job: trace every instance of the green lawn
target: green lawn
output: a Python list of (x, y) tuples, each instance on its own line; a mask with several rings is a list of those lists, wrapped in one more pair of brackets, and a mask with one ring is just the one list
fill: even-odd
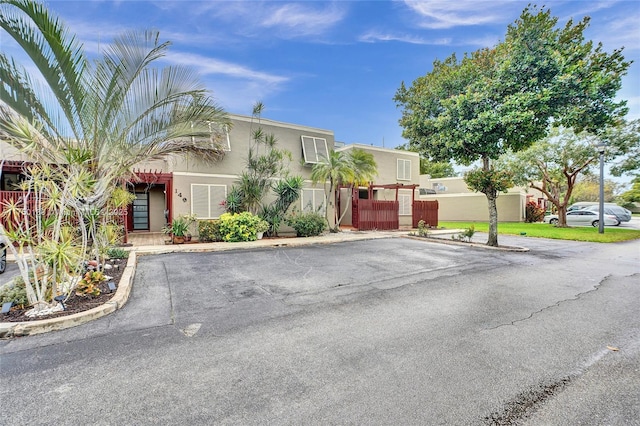
[[(640, 230), (636, 230), (607, 226), (604, 230), (604, 234), (598, 234), (598, 228), (590, 227), (582, 227), (558, 228), (550, 224), (538, 223), (518, 223), (506, 222), (498, 224), (498, 230), (499, 234), (512, 235), (525, 235), (529, 237), (536, 237), (579, 241), (598, 242), (617, 242), (638, 239), (640, 239)], [(439, 222), (439, 228), (460, 229), (464, 229), (473, 225), (476, 231), (483, 232), (488, 232), (488, 222)]]

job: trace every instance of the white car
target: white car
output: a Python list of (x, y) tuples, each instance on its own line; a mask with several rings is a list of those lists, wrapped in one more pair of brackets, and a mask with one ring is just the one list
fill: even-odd
[[(599, 214), (600, 213), (588, 210), (574, 210), (566, 213), (566, 219), (567, 225), (582, 226), (588, 226), (599, 227)], [(608, 226), (618, 226), (620, 223), (616, 216), (608, 214), (604, 214), (604, 224)], [(559, 221), (558, 215), (549, 215), (544, 217), (544, 222), (556, 225)]]

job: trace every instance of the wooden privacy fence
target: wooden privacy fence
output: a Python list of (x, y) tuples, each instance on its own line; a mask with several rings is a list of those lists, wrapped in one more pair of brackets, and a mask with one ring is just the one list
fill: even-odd
[(385, 201), (366, 199), (360, 199), (354, 204), (353, 219), (353, 226), (360, 230), (394, 230), (399, 229), (399, 201)]
[(429, 225), (431, 227), (438, 227), (438, 200), (428, 201), (416, 201), (414, 200), (413, 204), (412, 217), (412, 227), (417, 228), (420, 220), (424, 220), (425, 224)]

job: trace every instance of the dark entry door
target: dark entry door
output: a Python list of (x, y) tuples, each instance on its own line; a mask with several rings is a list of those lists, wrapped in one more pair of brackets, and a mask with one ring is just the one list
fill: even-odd
[(135, 195), (136, 197), (133, 203), (132, 220), (133, 218), (133, 230), (149, 230), (149, 198), (147, 192), (136, 192)]

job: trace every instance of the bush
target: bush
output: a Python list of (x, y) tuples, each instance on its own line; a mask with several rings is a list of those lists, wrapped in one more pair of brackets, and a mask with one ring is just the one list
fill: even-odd
[(232, 242), (253, 241), (257, 240), (257, 228), (262, 219), (259, 217), (249, 212), (244, 212), (237, 214), (225, 213), (220, 216), (219, 223), (219, 231), (224, 242)]
[(200, 242), (217, 242), (222, 241), (222, 236), (220, 232), (219, 220), (198, 220), (198, 238)]
[(16, 276), (13, 281), (8, 283), (3, 286), (0, 286), (0, 303), (12, 302), (16, 305), (24, 307), (28, 305), (28, 301), (24, 281), (21, 276)]
[(424, 220), (420, 220), (418, 223), (418, 235), (422, 237), (428, 237), (429, 235), (429, 225), (425, 223), (425, 221)]
[(106, 253), (107, 257), (111, 259), (124, 259), (128, 258), (129, 252), (123, 249), (124, 248), (114, 247), (111, 247), (107, 248)]
[(306, 212), (308, 213), (294, 214), (286, 219), (287, 224), (295, 229), (298, 237), (306, 237), (319, 235), (326, 229), (326, 222), (324, 217), (314, 212)]
[(527, 202), (525, 212), (525, 221), (528, 223), (539, 222), (543, 221), (545, 214), (545, 210), (539, 207), (535, 201), (531, 200)]
[(78, 283), (75, 290), (75, 294), (78, 296), (99, 296), (101, 293), (99, 286), (101, 282), (106, 280), (105, 276), (102, 272), (98, 271), (87, 271), (82, 278)]

